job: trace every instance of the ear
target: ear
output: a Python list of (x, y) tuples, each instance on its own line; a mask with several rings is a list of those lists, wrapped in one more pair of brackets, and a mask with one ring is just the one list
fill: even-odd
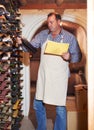
[(61, 22), (60, 20), (60, 26), (64, 25), (63, 24), (62, 20)]

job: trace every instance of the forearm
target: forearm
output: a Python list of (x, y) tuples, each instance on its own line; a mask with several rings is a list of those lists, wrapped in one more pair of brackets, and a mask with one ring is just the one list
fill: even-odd
[(27, 52), (31, 52), (34, 53), (38, 50), (33, 46), (32, 46), (30, 42), (26, 39), (21, 38), (17, 37), (17, 43), (21, 46), (23, 51)]

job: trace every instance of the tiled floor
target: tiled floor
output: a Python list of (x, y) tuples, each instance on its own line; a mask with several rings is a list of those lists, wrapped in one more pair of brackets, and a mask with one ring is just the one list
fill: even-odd
[(24, 119), (22, 121), (20, 130), (35, 130), (35, 129), (31, 121), (31, 120), (28, 119), (28, 117), (24, 117)]
[[(23, 121), (22, 119), (22, 124), (20, 130), (35, 130), (34, 126), (30, 119), (28, 117), (24, 117)], [(48, 119), (47, 122), (47, 130), (52, 130), (53, 128), (53, 124), (51, 119)]]

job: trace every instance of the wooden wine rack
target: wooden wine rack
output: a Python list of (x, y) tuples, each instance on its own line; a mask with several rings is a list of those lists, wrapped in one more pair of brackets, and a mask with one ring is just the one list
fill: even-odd
[(20, 18), (19, 19), (20, 13), (19, 14), (18, 10), (14, 10), (12, 13), (6, 10), (5, 6), (1, 5), (0, 8), (0, 130), (19, 130), (20, 126), (20, 123), (23, 117), (22, 110), (22, 101), (23, 99), (22, 94), (22, 90), (23, 86), (21, 85), (23, 81), (21, 72), (23, 68), (23, 65), (21, 61), (22, 58), (21, 53), (22, 51), (19, 45), (17, 45), (16, 41), (16, 37), (21, 35)]

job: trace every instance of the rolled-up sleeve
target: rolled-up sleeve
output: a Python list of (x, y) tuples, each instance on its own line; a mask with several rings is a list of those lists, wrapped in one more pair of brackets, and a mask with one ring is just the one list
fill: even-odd
[(69, 49), (70, 55), (71, 53), (71, 58), (70, 62), (74, 63), (79, 62), (81, 61), (82, 55), (81, 50), (77, 41), (75, 37), (72, 37)]
[[(23, 40), (22, 44), (23, 43), (21, 46), (23, 50), (23, 51), (27, 52), (30, 51), (28, 52), (32, 51), (30, 52), (35, 52), (36, 47), (37, 48), (41, 48), (41, 47), (43, 44), (47, 39), (48, 34), (48, 30), (44, 30), (42, 31), (36, 35), (35, 36), (33, 39), (31, 39), (30, 43), (28, 40), (24, 39)], [(32, 49), (31, 50), (29, 49), (28, 51), (28, 47)], [(31, 43), (31, 47), (30, 45)], [(27, 43), (27, 44), (26, 45), (26, 43)]]
[(35, 36), (30, 42), (32, 45), (33, 46), (36, 48), (41, 48), (41, 47), (46, 40), (48, 35), (48, 30), (43, 30), (45, 31), (42, 31)]
[(31, 42), (30, 40), (30, 44), (36, 48), (39, 48), (41, 45), (41, 34), (39, 34), (35, 36), (32, 40)]

